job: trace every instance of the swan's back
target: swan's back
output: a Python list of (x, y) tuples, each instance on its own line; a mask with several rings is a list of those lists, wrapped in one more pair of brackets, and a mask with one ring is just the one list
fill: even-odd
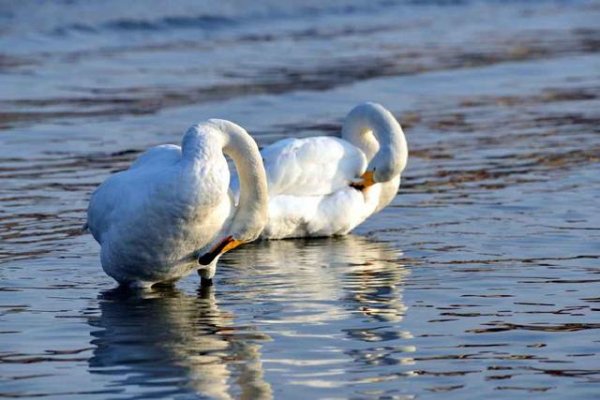
[(366, 167), (366, 158), (360, 150), (345, 140), (333, 137), (309, 137), (311, 138), (298, 139), (292, 138), (279, 141), (265, 148), (261, 151), (264, 161), (269, 183), (269, 192), (271, 197), (278, 195), (307, 196), (322, 196), (330, 194), (347, 186), (351, 180), (363, 173)]
[(148, 168), (163, 168), (171, 166), (180, 161), (182, 156), (181, 148), (178, 145), (166, 144), (153, 147), (139, 156), (137, 160), (130, 166), (130, 170), (143, 167)]

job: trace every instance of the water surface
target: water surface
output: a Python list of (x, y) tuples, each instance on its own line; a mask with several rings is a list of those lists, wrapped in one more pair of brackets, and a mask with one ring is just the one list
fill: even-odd
[[(119, 399), (164, 398), (515, 398), (597, 398), (600, 391), (600, 214), (600, 4), (590, 1), (521, 2), (515, 1), (350, 1), (264, 1), (250, 7), (244, 2), (145, 2), (26, 1), (0, 3), (0, 398), (76, 398)], [(245, 246), (223, 257), (213, 288), (200, 288), (196, 275), (151, 293), (123, 293), (101, 270), (96, 242), (80, 232), (91, 191), (111, 173), (126, 167), (140, 152), (158, 143), (177, 143), (189, 124), (211, 117), (229, 118), (247, 128), (262, 146), (287, 136), (338, 135), (343, 117), (358, 101), (377, 101), (389, 107), (405, 128), (411, 151), (401, 190), (392, 204), (345, 238), (265, 242)]]

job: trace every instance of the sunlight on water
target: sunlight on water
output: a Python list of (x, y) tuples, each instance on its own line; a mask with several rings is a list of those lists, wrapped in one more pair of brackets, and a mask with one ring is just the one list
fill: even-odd
[[(600, 170), (600, 9), (595, 2), (441, 1), (320, 2), (264, 1), (250, 7), (239, 1), (201, 3), (178, 0), (161, 7), (145, 2), (26, 1), (0, 3), (0, 318), (0, 398), (258, 398), (504, 398), (585, 399), (598, 397), (600, 378), (599, 348)], [(404, 127), (411, 153), (400, 191), (393, 203), (345, 238), (261, 242), (245, 245), (223, 257), (212, 288), (200, 288), (196, 275), (152, 292), (132, 293), (119, 290), (100, 268), (97, 243), (81, 232), (90, 192), (111, 173), (126, 168), (143, 150), (158, 143), (177, 143), (189, 124), (211, 117), (229, 118), (247, 128), (262, 146), (288, 136), (338, 135), (344, 115), (356, 104), (367, 99), (387, 105)]]

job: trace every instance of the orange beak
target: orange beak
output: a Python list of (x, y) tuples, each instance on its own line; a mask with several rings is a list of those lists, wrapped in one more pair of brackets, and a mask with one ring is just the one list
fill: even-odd
[(361, 175), (361, 181), (352, 183), (351, 182), (350, 186), (356, 189), (361, 191), (375, 184), (374, 177), (374, 173), (371, 171), (367, 171)]
[(198, 262), (202, 265), (208, 265), (212, 263), (216, 257), (220, 256), (226, 252), (235, 248), (244, 243), (243, 241), (234, 239), (232, 236), (228, 236), (215, 245), (210, 251), (203, 255), (199, 257)]

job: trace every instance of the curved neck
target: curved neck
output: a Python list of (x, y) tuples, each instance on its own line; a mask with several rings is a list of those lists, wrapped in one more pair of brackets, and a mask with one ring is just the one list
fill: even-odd
[[(194, 127), (196, 132), (206, 132), (204, 143), (219, 146), (223, 152), (232, 159), (236, 167), (240, 181), (240, 200), (234, 216), (229, 227), (229, 234), (238, 240), (247, 241), (255, 240), (261, 233), (267, 221), (268, 215), (268, 195), (266, 174), (262, 159), (257, 144), (249, 134), (241, 127), (229, 121), (216, 119), (211, 119)], [(197, 141), (192, 144), (192, 151), (198, 148)], [(186, 152), (186, 139), (184, 137), (183, 152)]]
[(408, 154), (408, 147), (401, 126), (390, 112), (381, 105), (374, 103), (362, 103), (352, 109), (345, 119), (342, 130), (342, 138), (357, 146), (365, 153), (369, 165), (368, 170), (373, 170), (375, 166), (393, 171), (393, 175), (399, 175), (406, 166)]

